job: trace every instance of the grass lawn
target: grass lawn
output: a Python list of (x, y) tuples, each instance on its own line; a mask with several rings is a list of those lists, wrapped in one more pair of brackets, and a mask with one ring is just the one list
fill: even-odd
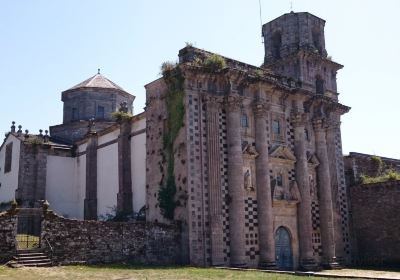
[(265, 279), (288, 280), (304, 279), (307, 278), (311, 280), (326, 279), (330, 278), (298, 276), (283, 274), (267, 273), (252, 271), (236, 271), (219, 269), (207, 268), (177, 267), (162, 267), (158, 268), (142, 267), (103, 265), (105, 266), (71, 266), (44, 268), (11, 268), (0, 266), (0, 280), (6, 279), (11, 280), (18, 279), (29, 280), (44, 279), (48, 280), (57, 279), (76, 279), (80, 280), (99, 279), (115, 280), (146, 279), (169, 279), (173, 280), (192, 279), (241, 279), (246, 280)]

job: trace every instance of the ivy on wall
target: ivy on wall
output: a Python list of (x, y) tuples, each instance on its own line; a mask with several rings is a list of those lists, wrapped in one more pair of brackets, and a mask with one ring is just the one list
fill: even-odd
[(177, 201), (175, 199), (176, 189), (176, 185), (174, 171), (174, 143), (180, 131), (184, 124), (184, 115), (185, 111), (184, 104), (184, 91), (183, 87), (184, 83), (184, 78), (178, 65), (166, 62), (161, 67), (163, 77), (167, 87), (166, 99), (167, 113), (168, 114), (167, 121), (167, 130), (164, 135), (163, 141), (164, 149), (167, 161), (167, 176), (164, 184), (160, 188), (158, 192), (158, 198), (159, 206), (164, 217), (172, 220), (174, 217), (174, 211), (177, 205)]

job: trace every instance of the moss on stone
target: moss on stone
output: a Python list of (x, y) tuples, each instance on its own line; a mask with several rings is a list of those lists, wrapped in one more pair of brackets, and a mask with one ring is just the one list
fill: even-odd
[(174, 143), (180, 131), (184, 124), (184, 116), (185, 112), (184, 103), (184, 91), (183, 87), (184, 83), (184, 78), (178, 65), (176, 65), (169, 63), (163, 63), (161, 68), (164, 80), (167, 85), (166, 102), (168, 118), (167, 119), (167, 132), (164, 134), (163, 139), (164, 150), (166, 154), (167, 162), (167, 175), (165, 183), (159, 188), (158, 197), (159, 206), (164, 217), (172, 220), (174, 217), (174, 211), (177, 205), (175, 198), (176, 190), (176, 185), (174, 171)]

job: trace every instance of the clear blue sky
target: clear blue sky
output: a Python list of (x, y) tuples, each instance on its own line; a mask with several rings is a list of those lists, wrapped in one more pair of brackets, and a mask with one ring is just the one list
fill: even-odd
[[(161, 62), (176, 60), (178, 51), (187, 42), (192, 42), (195, 46), (255, 65), (262, 64), (264, 54), (261, 38), (258, 0), (172, 0), (166, 1), (114, 0), (71, 0), (65, 1), (43, 0), (28, 1), (16, 0), (0, 0), (0, 133), (8, 131), (12, 119), (35, 134), (40, 129), (62, 122), (62, 111), (61, 92), (95, 74), (99, 67), (104, 75), (135, 95), (135, 113), (142, 112), (145, 101), (145, 84), (159, 77)], [(342, 120), (342, 132), (344, 153), (354, 151), (400, 158), (399, 137), (400, 93), (398, 83), (400, 79), (400, 0), (369, 1), (353, 0), (322, 1), (318, 0), (293, 0), (294, 12), (308, 11), (326, 20), (325, 32), (328, 54), (345, 66), (338, 76), (338, 86), (340, 102), (353, 108)], [(263, 23), (290, 11), (290, 0), (261, 0)]]

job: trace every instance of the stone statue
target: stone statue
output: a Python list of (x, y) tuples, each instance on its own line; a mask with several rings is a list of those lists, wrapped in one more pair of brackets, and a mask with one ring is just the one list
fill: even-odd
[(254, 190), (254, 188), (252, 184), (251, 175), (250, 169), (247, 169), (244, 175), (244, 187), (246, 190), (250, 190), (250, 191)]

